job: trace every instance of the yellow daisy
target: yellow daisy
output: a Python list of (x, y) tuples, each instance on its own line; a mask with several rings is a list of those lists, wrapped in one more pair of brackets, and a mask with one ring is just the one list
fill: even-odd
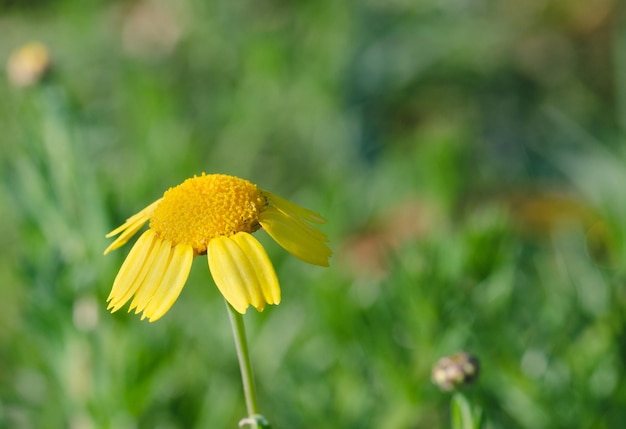
[(107, 238), (119, 235), (103, 254), (121, 247), (150, 220), (150, 225), (133, 246), (118, 273), (107, 301), (111, 313), (116, 311), (132, 298), (129, 311), (143, 312), (142, 317), (154, 322), (164, 315), (174, 303), (181, 291), (189, 274), (194, 256), (207, 254), (210, 272), (221, 293), (234, 309), (243, 314), (250, 304), (261, 312), (266, 304), (278, 304), (280, 300), (280, 287), (273, 267), (263, 247), (251, 234), (262, 227), (281, 246), (299, 259), (314, 265), (327, 266), (332, 252), (325, 244), (328, 240), (326, 235), (311, 225), (325, 223), (325, 219), (318, 214), (262, 189), (246, 180), (231, 176), (218, 174), (204, 174), (186, 180), (181, 184), (166, 191), (161, 198), (131, 217), (122, 225), (108, 234)]

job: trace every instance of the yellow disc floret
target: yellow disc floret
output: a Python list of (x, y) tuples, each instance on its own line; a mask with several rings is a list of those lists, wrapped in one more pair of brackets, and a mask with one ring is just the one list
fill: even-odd
[(267, 205), (267, 200), (256, 186), (249, 181), (226, 175), (214, 174), (209, 175), (203, 174), (189, 179), (165, 192), (162, 200), (156, 208), (150, 222), (150, 227), (160, 239), (170, 241), (172, 245), (183, 244), (191, 245), (196, 254), (205, 254), (210, 240), (219, 236), (231, 236), (240, 231), (251, 233), (259, 229), (259, 215)]

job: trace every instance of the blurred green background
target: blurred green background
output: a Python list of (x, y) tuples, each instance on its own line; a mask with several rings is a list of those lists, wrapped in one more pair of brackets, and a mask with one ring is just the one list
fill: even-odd
[(233, 428), (245, 414), (239, 371), (225, 307), (202, 258), (197, 259), (182, 295), (164, 318), (152, 325), (127, 312), (107, 313), (105, 300), (129, 245), (104, 258), (105, 234), (171, 187), (202, 171), (237, 175), (325, 215), (334, 255), (328, 270), (301, 263), (258, 232), (275, 264), (284, 294), (281, 305), (245, 315), (262, 413), (278, 428), (449, 428), (449, 395), (430, 383), (431, 366), (441, 357), (464, 349), (481, 358), (482, 375), (467, 394), (485, 409), (489, 428), (614, 428), (626, 426), (626, 28), (621, 0), (367, 0), (341, 1), (229, 0), (51, 1), (1, 0), (0, 5), (0, 57), (5, 65), (14, 50), (34, 39), (47, 45), (54, 65), (43, 81), (22, 86), (7, 65), (0, 88), (0, 428)]

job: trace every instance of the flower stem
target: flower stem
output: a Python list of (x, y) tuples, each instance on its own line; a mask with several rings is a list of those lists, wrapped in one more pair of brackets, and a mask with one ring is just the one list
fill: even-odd
[(243, 315), (238, 312), (227, 302), (226, 303), (233, 333), (237, 355), (239, 362), (248, 417), (240, 421), (239, 426), (249, 424), (253, 428), (268, 428), (269, 425), (264, 417), (259, 415), (251, 364), (247, 344)]

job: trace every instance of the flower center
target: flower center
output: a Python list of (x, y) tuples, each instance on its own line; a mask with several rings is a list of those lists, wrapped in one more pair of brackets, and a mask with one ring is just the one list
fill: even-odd
[(259, 229), (258, 217), (268, 204), (258, 187), (249, 181), (226, 175), (214, 174), (208, 175), (204, 174), (191, 178), (165, 192), (162, 200), (155, 210), (150, 222), (150, 228), (162, 239), (171, 241), (174, 245), (181, 244), (190, 244), (197, 254), (205, 254), (210, 240), (219, 236), (229, 236), (242, 231), (251, 233)]

